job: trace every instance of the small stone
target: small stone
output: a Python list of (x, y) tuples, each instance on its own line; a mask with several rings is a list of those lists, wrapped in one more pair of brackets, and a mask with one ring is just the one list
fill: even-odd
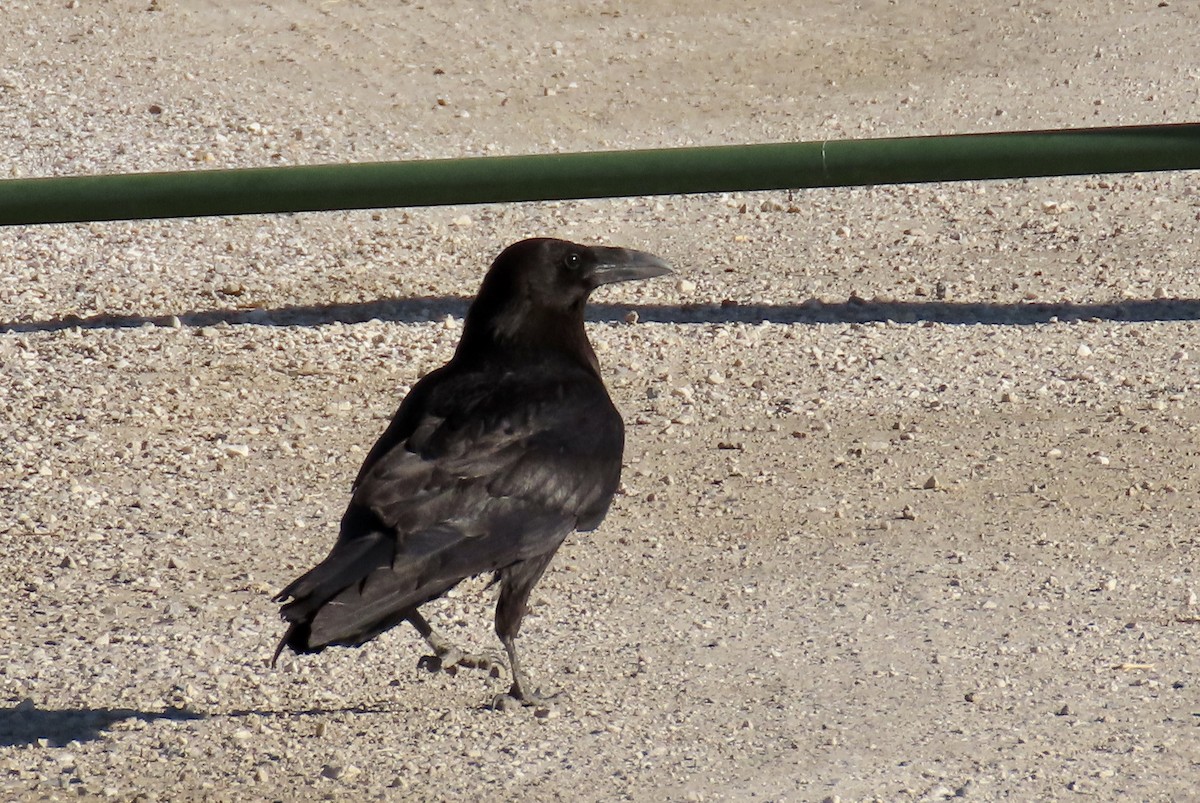
[(236, 457), (245, 457), (249, 455), (250, 449), (248, 445), (242, 444), (225, 444), (223, 448), (225, 453), (229, 456)]
[(1056, 713), (1056, 716), (1064, 717), (1072, 714), (1073, 713), (1068, 704), (1064, 704)]
[(1046, 452), (1046, 458), (1057, 459), (1063, 457), (1063, 451), (1058, 448), (1052, 448)]
[(1091, 348), (1086, 344), (1080, 344), (1076, 351), (1077, 356), (1082, 358), (1086, 358), (1091, 356), (1093, 352)]
[(320, 776), (333, 780), (351, 781), (361, 774), (362, 770), (353, 765), (326, 764), (321, 771)]
[(639, 320), (639, 316), (636, 310), (629, 310), (624, 317), (625, 322), (628, 324), (636, 324)]
[(930, 475), (925, 481), (922, 487), (926, 490), (934, 490), (943, 487), (936, 475)]
[(688, 294), (695, 292), (697, 286), (694, 281), (686, 279), (680, 279), (676, 284), (677, 291), (681, 293)]

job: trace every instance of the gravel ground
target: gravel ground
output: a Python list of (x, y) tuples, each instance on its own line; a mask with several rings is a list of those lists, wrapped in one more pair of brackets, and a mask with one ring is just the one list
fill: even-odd
[[(0, 792), (6, 799), (275, 800), (341, 799), (685, 800), (1200, 799), (1199, 388), (1200, 200), (1194, 172), (837, 190), (0, 229), (0, 588), (12, 602), (0, 615)], [(702, 17), (685, 4), (423, 4), (288, 0), (260, 1), (0, 3), (0, 172), (27, 176), (1194, 121), (1200, 87), (1200, 7), (1190, 0), (1014, 2), (709, 3)], [(590, 331), (629, 433), (623, 491), (599, 532), (569, 539), (537, 591), (521, 642), (530, 673), (561, 696), (551, 708), (496, 713), (485, 706), (506, 679), (420, 671), (421, 640), (401, 627), (368, 646), (265, 666), (282, 626), (269, 596), (327, 551), (356, 468), (411, 383), (449, 356), (483, 269), (505, 243), (536, 234), (649, 249), (676, 265), (676, 279), (603, 290)], [(429, 611), (461, 643), (492, 651), (491, 592), (474, 582)]]

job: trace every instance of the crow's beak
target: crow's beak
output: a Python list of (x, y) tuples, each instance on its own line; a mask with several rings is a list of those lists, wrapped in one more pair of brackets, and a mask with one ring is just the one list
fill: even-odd
[(673, 273), (670, 267), (662, 260), (651, 254), (634, 250), (614, 247), (593, 247), (595, 262), (591, 275), (594, 286), (612, 283), (652, 278)]

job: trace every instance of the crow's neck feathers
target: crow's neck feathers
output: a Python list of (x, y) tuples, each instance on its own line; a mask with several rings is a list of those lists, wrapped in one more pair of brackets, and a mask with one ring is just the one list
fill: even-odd
[(470, 359), (472, 355), (488, 355), (491, 360), (500, 355), (509, 354), (525, 362), (543, 355), (548, 358), (567, 359), (588, 368), (599, 377), (598, 361), (584, 328), (584, 309), (589, 291), (581, 288), (574, 298), (566, 300), (552, 293), (542, 292), (525, 282), (495, 281), (509, 277), (501, 275), (488, 277), (468, 312), (462, 337), (456, 352), (456, 359)]

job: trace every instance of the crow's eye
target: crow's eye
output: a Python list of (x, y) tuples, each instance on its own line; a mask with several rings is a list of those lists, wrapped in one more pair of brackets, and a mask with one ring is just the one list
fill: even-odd
[(565, 266), (570, 270), (577, 270), (580, 266), (582, 262), (582, 258), (578, 252), (572, 252), (567, 254), (564, 261)]

